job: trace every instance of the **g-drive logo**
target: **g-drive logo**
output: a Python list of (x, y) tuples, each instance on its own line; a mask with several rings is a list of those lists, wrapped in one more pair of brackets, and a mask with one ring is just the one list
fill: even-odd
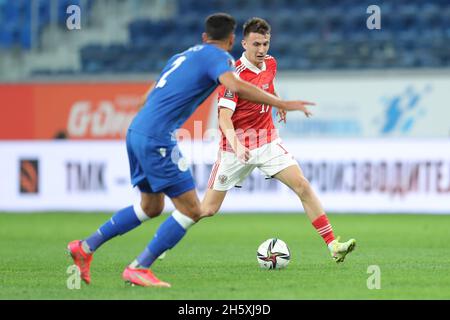
[(431, 86), (427, 85), (423, 89), (419, 90), (409, 85), (403, 92), (390, 96), (381, 98), (384, 106), (384, 116), (380, 128), (380, 134), (385, 135), (395, 133), (408, 134), (419, 120), (425, 116), (426, 112), (425, 106), (422, 103), (423, 98), (431, 92)]

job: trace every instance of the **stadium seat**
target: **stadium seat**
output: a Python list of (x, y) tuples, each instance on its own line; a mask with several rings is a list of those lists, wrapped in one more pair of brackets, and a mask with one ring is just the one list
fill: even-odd
[[(430, 2), (415, 0), (384, 1), (379, 4), (382, 8), (381, 30), (370, 30), (366, 29), (367, 7), (374, 1), (364, 0), (344, 0), (337, 2), (330, 0), (281, 0), (265, 2), (263, 6), (259, 0), (220, 0), (202, 1), (200, 5), (198, 0), (176, 0), (177, 9), (174, 16), (166, 20), (157, 21), (138, 18), (128, 25), (129, 41), (121, 46), (101, 46), (94, 44), (81, 48), (80, 55), (83, 72), (142, 72), (158, 72), (164, 65), (168, 57), (201, 41), (204, 19), (207, 14), (218, 11), (229, 12), (237, 19), (238, 23), (236, 44), (231, 54), (236, 58), (241, 57), (242, 49), (240, 45), (242, 23), (252, 16), (258, 16), (267, 19), (272, 26), (272, 41), (270, 53), (277, 57), (280, 69), (300, 69), (369, 68), (440, 67), (449, 65), (450, 56), (450, 6), (448, 0), (437, 0)], [(7, 48), (17, 46), (27, 49), (31, 47), (31, 34), (27, 32), (30, 18), (31, 6), (28, 0), (7, 1), (0, 0), (0, 47)], [(38, 0), (39, 22), (38, 29), (40, 33), (50, 21), (50, 0)], [(70, 4), (81, 4), (81, 0), (57, 0), (60, 24), (65, 16), (65, 7)], [(89, 9), (95, 0), (90, 0), (86, 2)]]
[(8, 48), (12, 47), (15, 41), (13, 32), (12, 32), (7, 28), (3, 26), (0, 29), (0, 48)]
[(20, 43), (23, 49), (31, 49), (32, 45), (31, 31), (31, 27), (29, 23), (25, 23), (21, 28), (20, 33)]

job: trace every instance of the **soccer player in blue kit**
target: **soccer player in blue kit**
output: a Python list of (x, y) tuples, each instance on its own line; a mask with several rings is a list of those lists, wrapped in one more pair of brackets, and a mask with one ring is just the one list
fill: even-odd
[[(162, 71), (153, 90), (149, 94), (143, 107), (133, 120), (127, 133), (126, 141), (132, 184), (138, 187), (141, 193), (141, 201), (118, 211), (92, 235), (82, 240), (74, 240), (68, 244), (68, 251), (79, 268), (81, 279), (90, 284), (90, 267), (94, 251), (98, 249), (102, 244), (118, 235), (122, 235), (139, 226), (142, 222), (160, 215), (164, 207), (164, 195), (170, 197), (176, 209), (160, 226), (151, 242), (135, 260), (124, 269), (122, 276), (125, 281), (140, 286), (170, 287), (169, 283), (160, 280), (148, 269), (162, 253), (176, 245), (183, 237), (188, 229), (200, 219), (203, 212), (189, 168), (177, 147), (175, 133), (198, 107), (216, 88), (220, 83), (247, 100), (274, 106), (287, 111), (295, 110), (308, 112), (306, 106), (313, 103), (302, 101), (284, 101), (236, 77), (234, 73), (234, 61), (229, 53), (234, 45), (236, 22), (229, 14), (219, 13), (208, 16), (205, 23), (205, 31), (202, 35), (203, 43), (173, 56)], [(240, 160), (247, 161), (250, 156), (249, 150), (244, 148), (236, 151)]]

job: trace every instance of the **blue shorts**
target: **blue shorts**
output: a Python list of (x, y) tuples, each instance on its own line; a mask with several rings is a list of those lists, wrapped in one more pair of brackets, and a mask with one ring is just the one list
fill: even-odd
[(133, 186), (138, 186), (141, 192), (150, 193), (163, 193), (172, 198), (176, 197), (195, 188), (194, 181), (185, 159), (183, 157), (176, 144), (169, 144), (128, 129), (126, 143), (131, 175), (131, 182)]

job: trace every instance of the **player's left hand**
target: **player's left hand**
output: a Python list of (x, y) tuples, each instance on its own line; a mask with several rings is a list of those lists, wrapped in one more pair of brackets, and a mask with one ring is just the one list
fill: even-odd
[(278, 123), (282, 121), (285, 123), (286, 123), (287, 112), (285, 110), (279, 109), (278, 109), (276, 114), (279, 118)]

